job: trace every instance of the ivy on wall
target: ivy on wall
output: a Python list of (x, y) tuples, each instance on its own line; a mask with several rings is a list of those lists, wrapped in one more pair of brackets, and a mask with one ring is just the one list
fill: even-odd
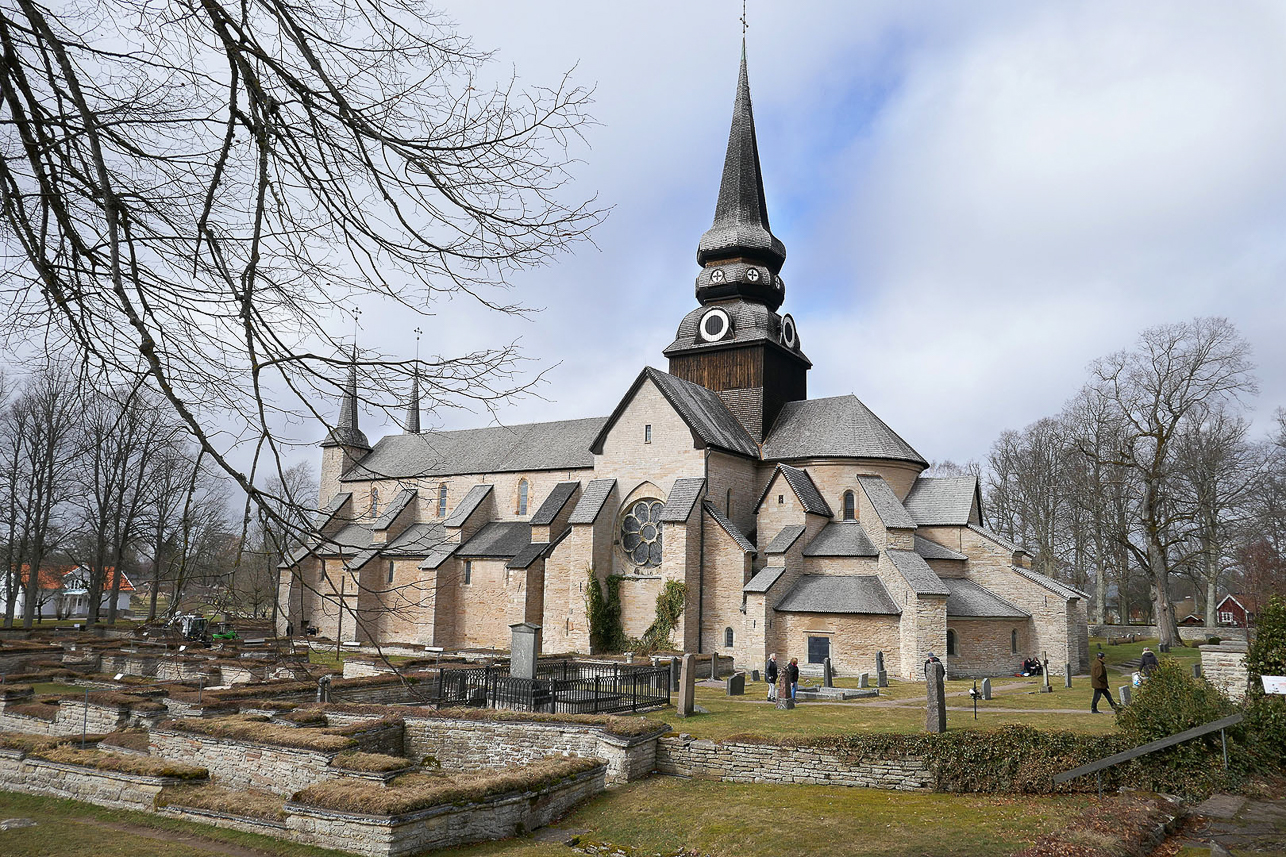
[(621, 614), (620, 589), (621, 576), (609, 575), (606, 579), (606, 595), (593, 570), (589, 569), (587, 575), (587, 583), (585, 591), (586, 608), (589, 622), (589, 639), (592, 653), (619, 652), (624, 650), (626, 643)]
[(654, 651), (671, 647), (671, 637), (682, 616), (686, 595), (686, 585), (680, 581), (667, 580), (657, 596), (655, 618), (640, 640), (642, 651)]

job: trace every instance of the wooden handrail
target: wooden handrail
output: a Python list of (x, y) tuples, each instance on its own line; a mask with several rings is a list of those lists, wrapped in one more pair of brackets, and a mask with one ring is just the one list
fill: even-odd
[(1236, 714), (1190, 729), (1078, 767), (1054, 776), (1053, 783), (1059, 784), (1084, 775), (1101, 771), (1107, 768), (1180, 743), (1218, 731), (1222, 731), (1242, 721), (1244, 715)]

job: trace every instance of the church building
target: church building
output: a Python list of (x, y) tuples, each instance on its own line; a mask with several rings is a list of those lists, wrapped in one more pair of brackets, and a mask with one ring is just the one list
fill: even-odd
[(279, 594), (282, 621), (339, 639), (463, 649), (508, 646), (513, 623), (539, 624), (543, 652), (592, 654), (586, 590), (592, 580), (618, 597), (623, 634), (641, 639), (657, 617), (659, 602), (681, 601), (668, 645), (690, 653), (715, 652), (746, 668), (761, 668), (769, 653), (814, 664), (829, 656), (839, 674), (873, 671), (878, 650), (891, 676), (919, 680), (929, 652), (940, 655), (951, 677), (1011, 674), (1025, 657), (1047, 656), (1055, 672), (1089, 667), (1085, 593), (1032, 570), (1028, 553), (983, 526), (978, 481), (973, 477), (926, 478), (927, 460), (853, 395), (810, 400), (807, 394), (808, 359), (792, 315), (783, 314), (785, 245), (770, 231), (744, 54), (713, 225), (697, 244), (696, 307), (679, 322), (675, 340), (663, 349), (669, 371), (644, 367), (610, 415), (598, 418), (439, 432), (420, 432), (418, 390), (414, 389), (404, 432), (369, 442), (358, 426), (357, 373), (351, 370), (337, 423), (322, 445), (319, 539), (284, 566)]

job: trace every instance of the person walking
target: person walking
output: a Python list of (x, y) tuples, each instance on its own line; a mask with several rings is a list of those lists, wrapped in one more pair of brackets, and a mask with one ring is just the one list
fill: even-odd
[(778, 666), (776, 660), (776, 654), (772, 653), (769, 657), (765, 669), (765, 678), (768, 684), (768, 688), (767, 701), (774, 701), (777, 697), (777, 692)]
[(799, 676), (798, 658), (792, 658), (787, 667), (787, 679), (790, 689), (790, 698), (792, 701), (796, 699)]
[(1110, 692), (1104, 652), (1099, 652), (1091, 665), (1090, 674), (1091, 686), (1093, 693), (1091, 708), (1091, 713), (1099, 713), (1098, 704), (1101, 697), (1105, 697), (1114, 712), (1119, 710), (1119, 706), (1113, 698)]
[(1140, 662), (1140, 671), (1146, 679), (1159, 667), (1159, 661), (1156, 655), (1150, 649), (1145, 647), (1142, 651)]

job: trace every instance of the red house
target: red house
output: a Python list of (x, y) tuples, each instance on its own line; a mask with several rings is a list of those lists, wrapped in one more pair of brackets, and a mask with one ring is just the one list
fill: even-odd
[(1255, 596), (1240, 594), (1227, 594), (1216, 607), (1217, 623), (1221, 625), (1245, 628), (1254, 623), (1258, 608), (1258, 602)]

